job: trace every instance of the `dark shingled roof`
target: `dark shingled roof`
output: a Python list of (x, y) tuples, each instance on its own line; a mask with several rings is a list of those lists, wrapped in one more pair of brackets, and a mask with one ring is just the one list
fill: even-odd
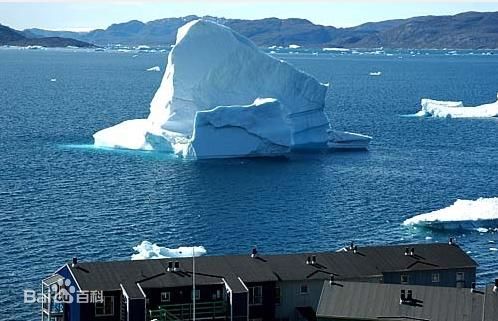
[[(461, 321), (482, 321), (484, 291), (477, 291), (473, 293), (467, 288), (436, 287), (430, 286), (410, 286), (394, 284), (385, 284), (362, 282), (336, 282), (332, 285), (325, 281), (317, 311), (317, 318), (365, 320), (378, 320), (382, 319), (397, 320)], [(411, 304), (400, 304), (400, 298), (401, 290), (412, 290), (415, 302)]]
[[(248, 255), (206, 256), (196, 258), (196, 283), (200, 285), (222, 283), (224, 279), (234, 291), (244, 291), (244, 285), (237, 281), (239, 276), (245, 283), (285, 280), (328, 279), (330, 274), (334, 274), (337, 279), (351, 279), (358, 280), (364, 278), (381, 277), (383, 272), (407, 271), (454, 268), (476, 267), (477, 263), (473, 260), (458, 246), (446, 244), (413, 244), (409, 245), (359, 247), (357, 253), (350, 251), (272, 255), (262, 255), (252, 258)], [(187, 258), (101, 262), (80, 262), (74, 267), (68, 265), (82, 289), (94, 290), (120, 290), (120, 284), (128, 285), (138, 283), (144, 288), (154, 288), (188, 286), (192, 283), (192, 258)], [(180, 272), (166, 272), (168, 261), (180, 261)], [(415, 256), (404, 256), (405, 247), (415, 248)], [(316, 254), (317, 263), (313, 265), (306, 264), (306, 258)]]

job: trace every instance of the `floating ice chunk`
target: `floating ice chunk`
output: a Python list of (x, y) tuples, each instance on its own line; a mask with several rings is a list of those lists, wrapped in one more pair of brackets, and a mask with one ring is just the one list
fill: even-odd
[(489, 248), (490, 251), (498, 251), (498, 248), (494, 247)]
[(333, 48), (322, 48), (322, 51), (337, 52), (347, 52), (350, 50), (346, 48), (337, 48), (331, 47)]
[(487, 228), (479, 227), (475, 229), (477, 230), (476, 231), (480, 233), (486, 233), (490, 230)]
[[(196, 112), (193, 137), (182, 152), (184, 157), (203, 158), (217, 158), (236, 157), (242, 155), (246, 157), (263, 156), (276, 156), (288, 154), (291, 148), (291, 135), (292, 131), (291, 124), (284, 120), (281, 103), (275, 99), (268, 98), (264, 99), (256, 99), (252, 105), (244, 106), (219, 106), (211, 110)], [(264, 119), (264, 122), (257, 120)]]
[(58, 80), (55, 78), (50, 79), (51, 82), (55, 82)]
[(372, 76), (379, 76), (383, 73), (379, 71), (375, 72), (370, 72), (369, 75)]
[(148, 71), (160, 72), (161, 70), (159, 66), (153, 66), (155, 67), (151, 67), (147, 69), (145, 70)]
[[(427, 116), (447, 118), (475, 118), (498, 117), (498, 101), (473, 107), (465, 107), (461, 101), (441, 101), (429, 99), (421, 99), (421, 110), (415, 114), (418, 116)], [(498, 100), (498, 93), (497, 98)]]
[(415, 225), (437, 229), (469, 229), (498, 227), (498, 197), (496, 198), (480, 198), (476, 200), (458, 200), (451, 206), (425, 214), (418, 215), (403, 222), (404, 225)]
[(329, 130), (329, 136), (328, 147), (331, 149), (341, 150), (344, 149), (350, 150), (357, 149), (367, 149), (372, 138), (371, 136), (364, 135), (355, 133), (333, 130)]
[(296, 44), (291, 44), (287, 47), (290, 49), (297, 49), (301, 48), (301, 46)]
[(151, 47), (146, 45), (140, 45), (134, 48), (137, 50), (147, 50), (151, 49)]
[(194, 255), (197, 256), (195, 257), (204, 255), (207, 253), (206, 249), (202, 246), (187, 247), (169, 248), (163, 247), (151, 242), (147, 241), (143, 241), (132, 249), (138, 253), (133, 254), (131, 258), (133, 260), (157, 259), (168, 258), (191, 257)]

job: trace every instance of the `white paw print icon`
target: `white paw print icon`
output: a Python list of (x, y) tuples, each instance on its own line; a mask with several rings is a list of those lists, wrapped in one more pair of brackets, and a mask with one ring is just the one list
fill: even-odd
[(59, 279), (56, 284), (52, 284), (51, 289), (54, 294), (54, 301), (57, 303), (72, 303), (74, 300), (73, 294), (76, 292), (75, 286), (71, 285), (71, 280), (67, 279)]

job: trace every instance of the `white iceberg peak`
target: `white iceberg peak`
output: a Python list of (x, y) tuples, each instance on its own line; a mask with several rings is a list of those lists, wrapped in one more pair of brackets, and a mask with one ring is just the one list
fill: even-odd
[[(95, 145), (99, 146), (170, 151), (182, 156), (200, 158), (260, 156), (280, 155), (296, 149), (309, 149), (316, 150), (328, 148), (330, 124), (323, 110), (327, 88), (311, 76), (296, 69), (286, 62), (278, 60), (263, 52), (248, 39), (227, 27), (205, 20), (196, 20), (188, 23), (178, 30), (176, 43), (168, 56), (168, 61), (161, 84), (153, 98), (147, 120), (133, 120), (98, 132), (94, 135)], [(138, 135), (134, 139), (127, 135)]]

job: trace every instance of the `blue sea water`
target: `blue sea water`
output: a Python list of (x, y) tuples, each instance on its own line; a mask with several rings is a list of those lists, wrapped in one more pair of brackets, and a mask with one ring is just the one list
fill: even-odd
[[(165, 68), (166, 53), (133, 53), (60, 50), (25, 50), (3, 49), (0, 53), (0, 298), (3, 312), (1, 320), (35, 320), (39, 318), (39, 305), (23, 304), (23, 288), (40, 289), (40, 280), (75, 256), (84, 261), (120, 259), (130, 259), (132, 248), (144, 239), (171, 247), (194, 244), (205, 246), (209, 254), (248, 252), (254, 244), (264, 253), (335, 250), (354, 239), (359, 245), (412, 242), (446, 242), (450, 235), (479, 262), (479, 282), (483, 285), (498, 276), (498, 251), (489, 250), (498, 247), (498, 233), (470, 231), (440, 233), (406, 228), (400, 224), (409, 217), (448, 206), (458, 198), (469, 199), (498, 196), (498, 119), (424, 119), (400, 116), (417, 112), (421, 98), (463, 100), (467, 106), (494, 101), (498, 90), (498, 55), (464, 55), (450, 56), (436, 52), (418, 55), (403, 51), (392, 55), (277, 54), (283, 59), (330, 85), (326, 103), (326, 111), (336, 129), (358, 132), (374, 136), (370, 151), (321, 154), (288, 160), (276, 159), (185, 161), (166, 154), (96, 149), (91, 146), (93, 132), (127, 119), (146, 117), (150, 101), (162, 78), (162, 73), (144, 71), (155, 64)], [(368, 76), (375, 71), (383, 72), (379, 77)]]

